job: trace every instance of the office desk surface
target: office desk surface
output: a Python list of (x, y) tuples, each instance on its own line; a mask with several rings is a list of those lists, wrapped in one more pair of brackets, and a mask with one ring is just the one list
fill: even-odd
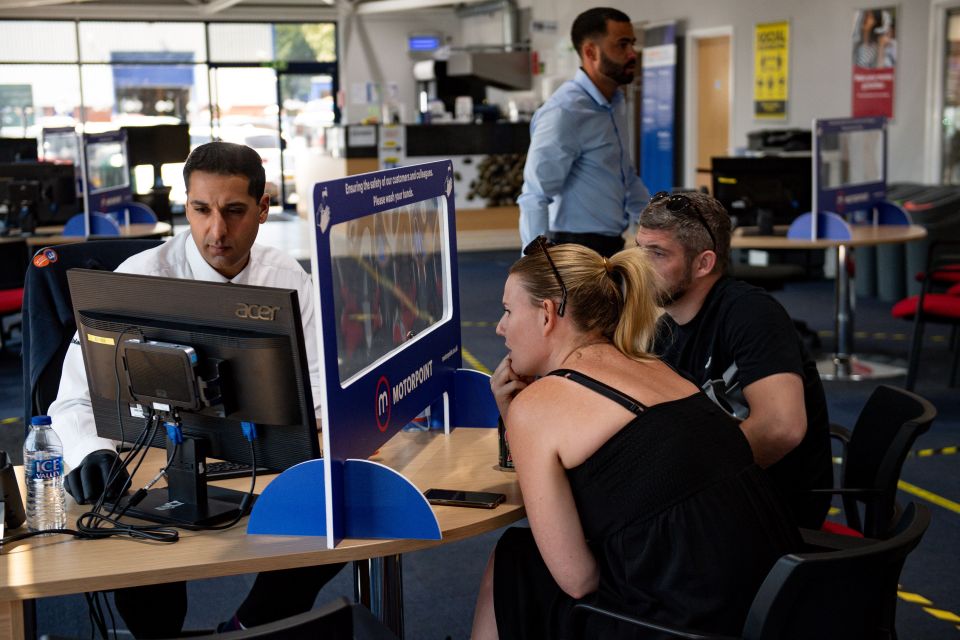
[[(841, 244), (850, 247), (900, 243), (923, 239), (927, 234), (926, 229), (919, 225), (883, 225), (881, 226), (855, 226), (851, 227), (852, 236), (850, 240), (810, 239), (791, 239), (784, 236), (772, 235), (744, 235), (744, 230), (755, 231), (755, 227), (738, 228), (734, 230), (731, 239), (731, 247), (738, 249), (816, 249), (836, 247)], [(778, 227), (779, 231), (785, 233), (788, 227)]]
[(65, 236), (59, 234), (63, 231), (63, 226), (45, 227), (38, 227), (36, 235), (23, 236), (30, 247), (40, 247), (79, 242), (89, 239), (152, 238), (157, 238), (169, 235), (172, 231), (172, 224), (165, 222), (158, 222), (154, 223), (136, 223), (120, 227), (120, 236), (94, 236), (87, 238), (80, 236)]
[[(181, 532), (181, 539), (173, 544), (145, 543), (122, 538), (99, 540), (78, 540), (62, 535), (31, 538), (0, 553), (0, 637), (20, 637), (22, 633), (19, 601), (23, 599), (229, 575), (372, 558), (427, 548), (487, 532), (525, 517), (515, 473), (497, 470), (497, 429), (454, 429), (449, 437), (429, 432), (399, 433), (372, 458), (397, 469), (423, 490), (431, 487), (500, 492), (507, 495), (506, 502), (491, 510), (456, 507), (434, 506), (443, 535), (442, 541), (410, 540), (344, 540), (334, 550), (326, 550), (324, 538), (246, 535), (246, 518), (231, 530), (212, 532)], [(163, 465), (164, 451), (152, 450), (133, 486), (141, 486)], [(67, 497), (71, 527), (83, 509)], [(246, 490), (250, 480), (238, 479), (218, 484)], [(276, 476), (268, 476), (258, 481), (258, 490)]]

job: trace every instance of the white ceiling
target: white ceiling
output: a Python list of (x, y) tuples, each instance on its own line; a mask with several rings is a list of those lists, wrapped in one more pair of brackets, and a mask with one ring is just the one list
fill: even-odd
[(205, 20), (252, 19), (288, 20), (305, 19), (335, 19), (346, 14), (363, 15), (471, 4), (485, 0), (0, 0), (0, 17), (43, 19), (127, 19), (154, 20)]

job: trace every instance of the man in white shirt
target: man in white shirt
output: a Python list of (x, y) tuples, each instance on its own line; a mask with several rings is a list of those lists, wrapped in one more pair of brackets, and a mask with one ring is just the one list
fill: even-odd
[[(164, 244), (126, 259), (115, 271), (196, 280), (297, 289), (315, 406), (319, 415), (320, 379), (314, 320), (314, 304), (310, 277), (293, 258), (276, 249), (255, 244), (259, 226), (267, 220), (269, 196), (265, 194), (265, 178), (261, 157), (250, 147), (223, 142), (202, 144), (191, 153), (183, 167), (187, 196), (186, 215), (191, 228)], [(75, 338), (66, 354), (57, 398), (48, 410), (64, 448), (64, 458), (67, 468), (66, 489), (80, 505), (97, 501), (117, 453), (113, 441), (97, 436), (79, 341)], [(340, 564), (260, 574), (245, 602), (225, 628), (232, 629), (263, 624), (309, 610), (320, 588), (342, 568)], [(186, 588), (183, 582), (121, 590), (114, 593), (117, 606), (135, 637), (172, 637), (180, 633), (186, 611)], [(126, 479), (125, 475), (110, 487), (113, 495)]]

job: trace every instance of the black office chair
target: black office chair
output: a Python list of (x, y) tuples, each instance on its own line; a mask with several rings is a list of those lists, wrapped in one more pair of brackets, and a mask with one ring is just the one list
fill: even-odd
[(244, 630), (194, 637), (203, 640), (312, 640), (319, 638), (326, 640), (397, 640), (397, 636), (392, 633), (378, 621), (366, 607), (358, 604), (352, 604), (346, 597), (340, 597), (313, 610), (275, 622)]
[[(893, 640), (896, 636), (892, 613), (895, 603), (898, 578), (906, 557), (919, 543), (929, 524), (930, 514), (926, 507), (912, 503), (907, 506), (893, 535), (886, 541), (864, 540), (857, 548), (835, 551), (784, 555), (772, 568), (756, 594), (739, 637), (748, 640), (819, 640), (864, 638)], [(732, 637), (673, 627), (668, 624), (635, 617), (579, 602), (573, 609), (574, 637), (583, 638), (585, 626), (593, 615), (610, 618), (626, 625), (688, 640), (728, 640)]]
[[(836, 425), (831, 425), (831, 436), (843, 443), (841, 483), (840, 488), (811, 490), (815, 493), (829, 493), (841, 495), (846, 527), (869, 538), (886, 538), (898, 516), (896, 498), (897, 486), (905, 458), (918, 437), (929, 429), (938, 412), (929, 401), (911, 392), (892, 386), (880, 385), (873, 392), (862, 409), (852, 432)], [(836, 533), (852, 533), (836, 523), (825, 523), (824, 529)]]
[(923, 345), (923, 336), (926, 323), (930, 322), (953, 325), (951, 347), (954, 351), (951, 367), (950, 386), (956, 385), (960, 369), (960, 346), (955, 344), (958, 327), (960, 327), (960, 297), (947, 293), (937, 292), (937, 288), (942, 286), (960, 260), (960, 240), (940, 240), (930, 245), (920, 294), (902, 299), (893, 306), (891, 313), (894, 317), (913, 321), (914, 327), (910, 351), (907, 376), (905, 386), (909, 390), (913, 390), (919, 370), (919, 358)]
[(16, 330), (22, 326), (21, 313), (24, 291), (24, 281), (29, 257), (26, 241), (8, 238), (0, 238), (0, 352), (6, 351)]
[(76, 327), (66, 273), (69, 268), (88, 268), (113, 270), (128, 257), (159, 245), (162, 240), (119, 239), (74, 243), (41, 249), (27, 270), (24, 287), (22, 327), (22, 352), (24, 425), (29, 425), (31, 416), (45, 413), (58, 392), (63, 359), (67, 349), (76, 331)]

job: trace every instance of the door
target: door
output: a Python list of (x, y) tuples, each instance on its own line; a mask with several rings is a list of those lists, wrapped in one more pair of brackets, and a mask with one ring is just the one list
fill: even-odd
[(696, 188), (711, 187), (711, 157), (729, 155), (730, 101), (730, 35), (701, 38), (696, 41), (696, 67), (697, 71), (696, 86), (697, 103), (696, 140)]

